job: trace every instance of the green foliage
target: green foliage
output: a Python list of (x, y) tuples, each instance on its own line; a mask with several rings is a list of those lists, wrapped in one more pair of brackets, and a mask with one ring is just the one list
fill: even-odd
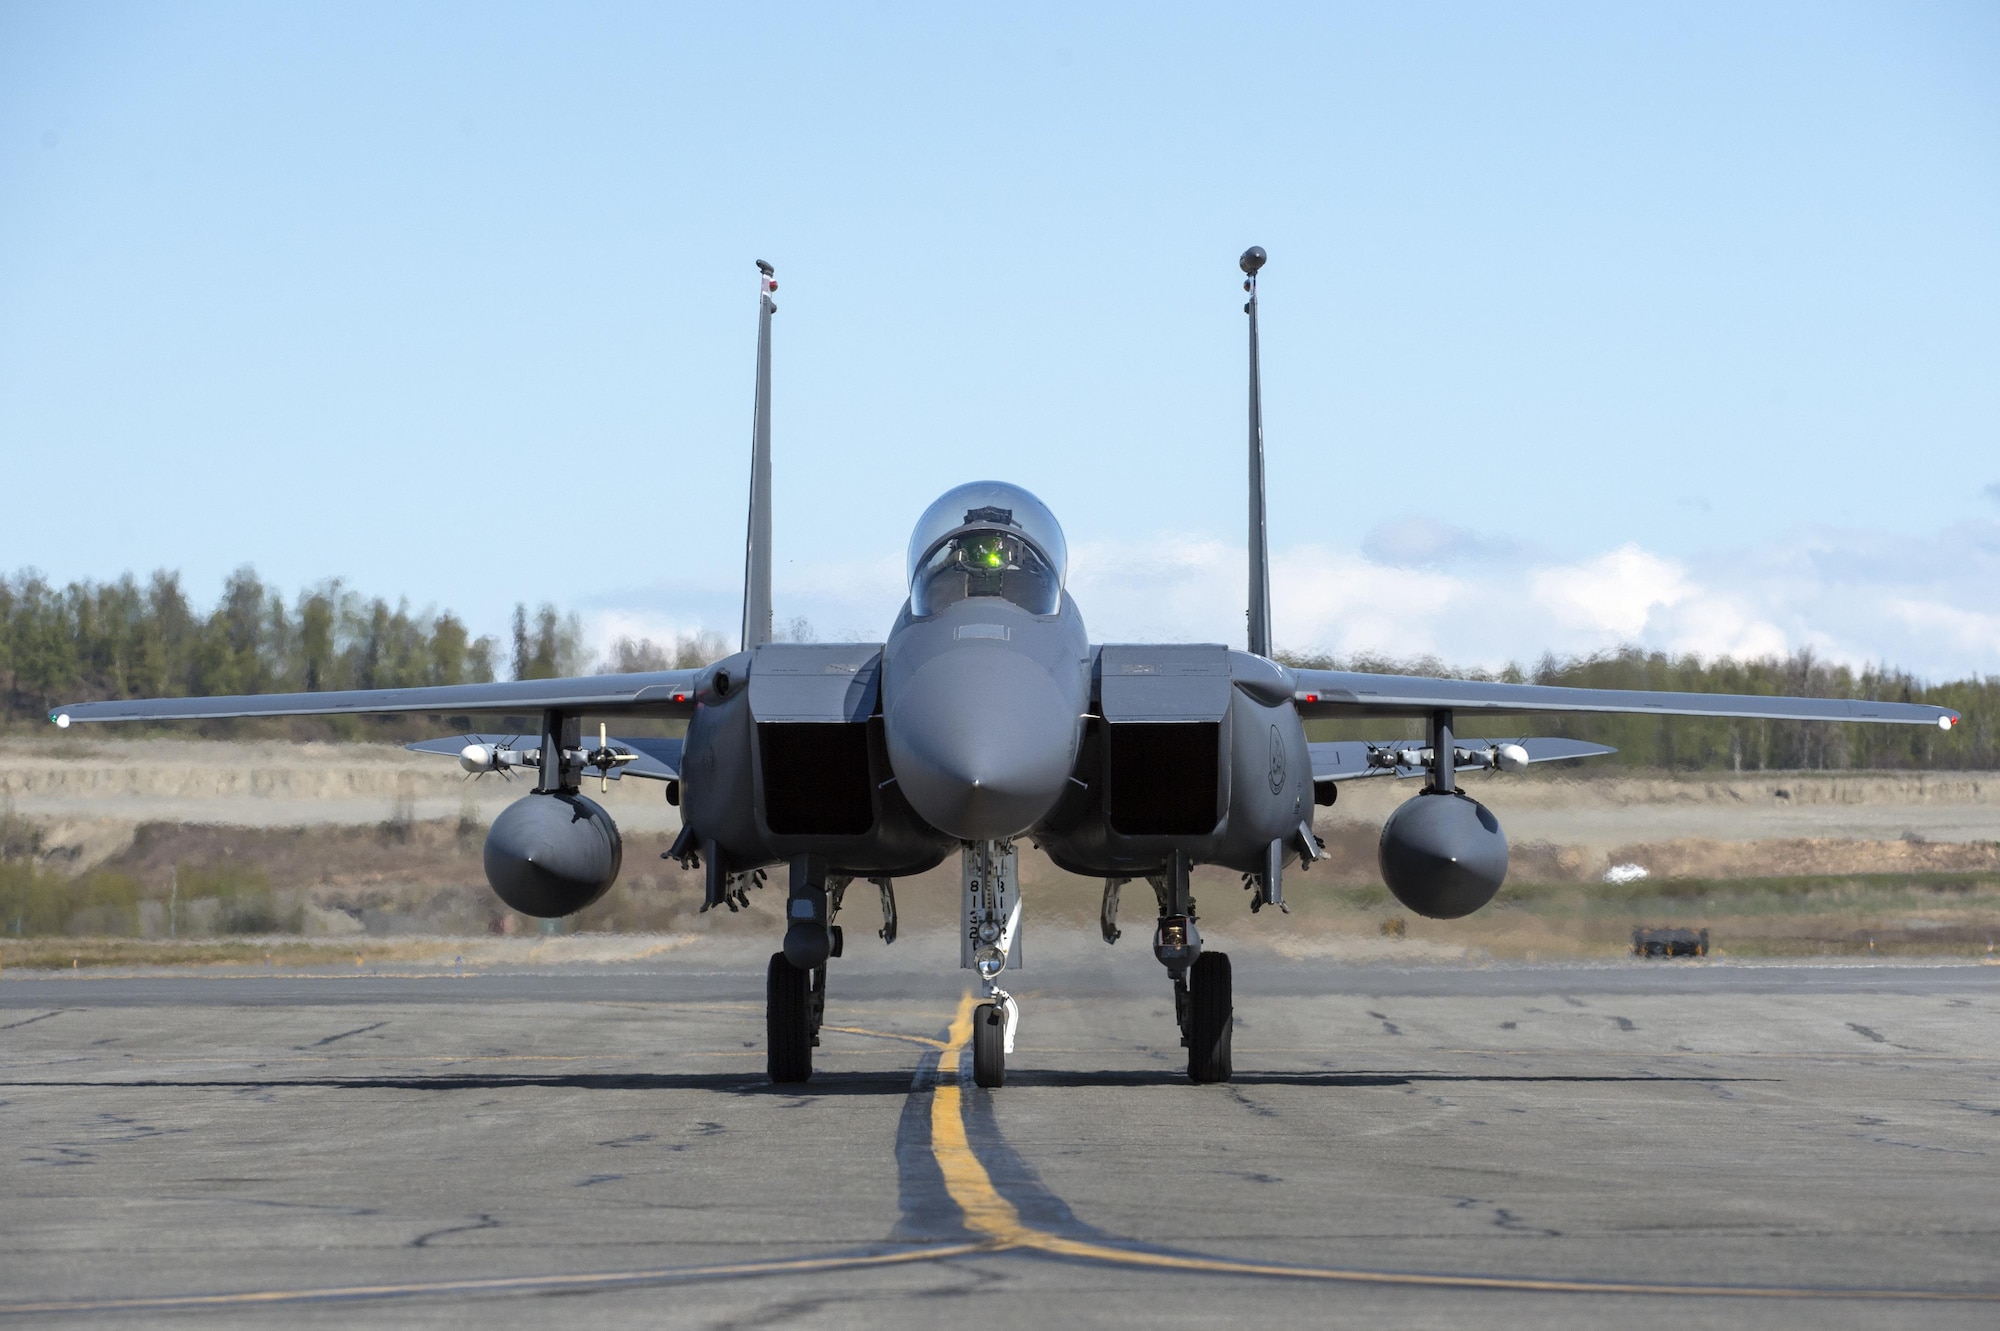
[[(1560, 715), (1487, 719), (1462, 717), (1462, 733), (1469, 737), (1564, 736), (1615, 746), (1618, 755), (1582, 764), (1583, 771), (1613, 766), (1684, 770), (1960, 770), (2000, 768), (2000, 677), (1976, 678), (1932, 686), (1894, 668), (1826, 665), (1808, 649), (1783, 658), (1705, 660), (1631, 648), (1564, 660), (1546, 656), (1531, 672), (1512, 665), (1498, 672), (1453, 669), (1429, 657), (1409, 662), (1367, 657), (1342, 662), (1330, 657), (1280, 654), (1280, 659), (1295, 666), (1596, 688), (1847, 698), (1926, 703), (1957, 710), (1962, 723), (1949, 733), (1930, 727), (1611, 715)], [(1313, 739), (1417, 737), (1418, 729), (1399, 732), (1397, 721), (1314, 724)]]
[(295, 895), (276, 892), (261, 873), (226, 864), (206, 867), (179, 866), (168, 890), (148, 889), (128, 874), (102, 871), (71, 878), (23, 859), (0, 860), (0, 933), (16, 937), (51, 936), (133, 937), (153, 933), (238, 935), (300, 932), (304, 927), (305, 906)]
[(136, 879), (118, 873), (96, 873), (73, 879), (39, 868), (27, 860), (0, 861), (0, 933), (16, 936), (51, 935), (55, 934), (131, 936), (141, 932), (140, 902), (145, 895)]
[(365, 598), (332, 579), (300, 593), (290, 605), (247, 566), (229, 577), (218, 604), (204, 616), (191, 607), (174, 572), (157, 571), (143, 588), (130, 574), (113, 583), (78, 582), (57, 589), (32, 570), (0, 580), (0, 723), (27, 729), (45, 724), (49, 708), (60, 703), (104, 699), (396, 687), (492, 680), (497, 645), (492, 638), (474, 638), (452, 613), (412, 612), (408, 603)]
[(613, 643), (606, 660), (599, 668), (601, 673), (638, 673), (701, 667), (730, 654), (731, 650), (721, 634), (713, 629), (679, 633), (672, 644), (655, 643), (651, 638), (634, 639), (623, 635)]
[[(56, 588), (31, 569), (0, 581), (0, 727), (39, 731), (56, 703), (102, 699), (398, 687), (487, 681), (495, 678), (499, 642), (472, 634), (455, 615), (362, 596), (333, 579), (306, 589), (289, 603), (246, 566), (228, 578), (218, 603), (204, 614), (189, 603), (177, 574), (159, 570), (142, 586), (134, 577)], [(1436, 660), (1280, 655), (1292, 665), (1590, 687), (1884, 699), (1933, 703), (1960, 711), (1963, 723), (1950, 733), (1922, 727), (1623, 716), (1463, 719), (1468, 737), (1567, 736), (1615, 746), (1617, 757), (1586, 764), (1585, 770), (1631, 767), (1695, 770), (1990, 769), (2000, 766), (2000, 676), (1929, 685), (1895, 668), (1830, 666), (1807, 651), (1783, 658), (1705, 660), (1629, 648), (1584, 657), (1544, 659), (1531, 670), (1513, 664), (1498, 672), (1456, 670)], [(546, 603), (533, 613), (516, 606), (510, 663), (516, 679), (580, 675), (589, 665), (579, 618)], [(203, 723), (199, 733), (220, 735), (271, 733), (389, 740), (434, 732), (438, 723), (420, 718), (341, 717), (246, 723)], [(683, 634), (671, 645), (620, 639), (600, 669), (623, 672), (699, 666), (727, 654), (720, 634)], [(1414, 722), (1314, 723), (1313, 738), (1415, 738)], [(797, 619), (779, 636), (810, 641), (811, 626)]]
[(11, 796), (0, 807), (0, 861), (33, 860), (39, 858), (43, 852), (45, 841), (44, 831), (31, 821), (17, 815)]
[(176, 876), (180, 908), (197, 919), (212, 915), (211, 932), (225, 935), (295, 933), (303, 929), (304, 905), (296, 900), (282, 900), (262, 873), (225, 863), (203, 867), (178, 866)]
[(573, 613), (563, 618), (552, 604), (544, 603), (537, 612), (531, 629), (526, 605), (516, 604), (513, 620), (513, 678), (520, 680), (570, 677), (581, 673), (587, 660), (579, 617)]

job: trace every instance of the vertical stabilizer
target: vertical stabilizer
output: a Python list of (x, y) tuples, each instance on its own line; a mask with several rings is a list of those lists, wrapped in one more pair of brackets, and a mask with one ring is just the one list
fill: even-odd
[(1264, 249), (1254, 245), (1241, 256), (1240, 266), (1245, 275), (1244, 288), (1250, 295), (1244, 308), (1249, 320), (1249, 482), (1247, 644), (1250, 653), (1269, 658), (1271, 654), (1271, 602), (1266, 510), (1266, 495), (1258, 332), (1257, 275), (1267, 258)]
[(772, 468), (770, 447), (771, 321), (776, 309), (773, 294), (777, 288), (772, 265), (759, 259), (760, 291), (750, 490), (741, 646), (746, 651), (773, 639), (772, 579)]

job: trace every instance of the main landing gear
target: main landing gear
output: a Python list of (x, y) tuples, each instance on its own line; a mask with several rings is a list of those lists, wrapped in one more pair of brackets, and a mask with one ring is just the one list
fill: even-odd
[(1188, 1074), (1191, 1081), (1199, 1084), (1227, 1082), (1232, 1075), (1233, 984), (1230, 959), (1226, 953), (1210, 952), (1199, 955), (1190, 969), (1186, 984), (1176, 981), (1177, 1010), (1186, 1012), (1182, 1022), (1183, 1038), (1188, 1050)]
[[(767, 1071), (774, 1084), (806, 1083), (812, 1075), (812, 1050), (817, 1047), (824, 1014), (829, 960), (843, 955), (844, 931), (835, 921), (852, 877), (830, 873), (822, 856), (803, 855), (791, 861), (786, 933), (783, 950), (772, 955), (767, 972)], [(896, 941), (897, 917), (892, 879), (879, 877), (867, 880), (878, 888), (885, 919), (879, 934), (886, 944)]]
[[(1155, 957), (1167, 968), (1174, 987), (1176, 1016), (1188, 1054), (1188, 1077), (1197, 1084), (1226, 1082), (1232, 1075), (1233, 990), (1231, 964), (1226, 953), (1202, 951), (1189, 884), (1190, 863), (1183, 854), (1176, 852), (1165, 873), (1147, 879), (1158, 897), (1160, 916), (1154, 939)], [(1115, 890), (1107, 885), (1105, 933), (1108, 942), (1115, 936)]]
[(824, 1014), (826, 967), (822, 965), (809, 971), (795, 967), (782, 951), (772, 955), (767, 972), (767, 1070), (772, 1083), (791, 1084), (808, 1082), (812, 1074), (812, 1049), (819, 1044), (818, 1033)]

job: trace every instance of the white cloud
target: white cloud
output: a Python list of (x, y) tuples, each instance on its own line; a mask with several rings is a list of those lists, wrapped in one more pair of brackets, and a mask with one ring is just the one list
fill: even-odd
[(612, 609), (593, 612), (583, 617), (584, 640), (595, 657), (601, 659), (607, 655), (612, 644), (622, 638), (650, 641), (669, 648), (680, 634), (697, 632), (705, 626), (698, 621), (640, 609)]
[(1653, 555), (1630, 543), (1581, 564), (1541, 568), (1530, 575), (1528, 582), (1533, 601), (1559, 625), (1628, 640), (1638, 640), (1657, 611), (1679, 605), (1695, 593), (1680, 565)]
[(1164, 533), (1137, 541), (1087, 541), (1071, 546), (1068, 586), (1095, 641), (1241, 641), (1248, 571), (1241, 548), (1209, 537)]
[(1759, 598), (1697, 581), (1684, 564), (1649, 553), (1633, 542), (1579, 563), (1536, 568), (1526, 579), (1532, 601), (1556, 625), (1569, 631), (1570, 650), (1592, 650), (1627, 643), (1704, 656), (1756, 657), (1783, 653), (1807, 643), (1795, 641), (1756, 606)]
[[(1365, 543), (1398, 562), (1310, 543), (1273, 553), (1276, 641), (1288, 649), (1409, 658), (1428, 654), (1463, 665), (1531, 664), (1546, 652), (1580, 654), (1628, 645), (1708, 657), (1777, 655), (1806, 646), (1836, 662), (1896, 664), (1933, 680), (2000, 672), (2000, 521), (1963, 523), (1918, 539), (1865, 530), (1805, 529), (1757, 545), (1669, 557), (1633, 542), (1575, 560), (1551, 560), (1499, 538), (1439, 527)], [(1241, 544), (1198, 534), (1164, 532), (1134, 541), (1085, 541), (1073, 547), (1069, 584), (1094, 641), (1243, 641), (1246, 567)], [(780, 622), (803, 616), (821, 638), (881, 639), (904, 597), (901, 556), (893, 546), (878, 558), (780, 562), (775, 599)], [(704, 583), (663, 582), (596, 599), (584, 609), (591, 642), (601, 650), (620, 634), (669, 641), (677, 633), (707, 626), (735, 639), (740, 591), (734, 568)]]
[(1447, 645), (1437, 634), (1467, 602), (1473, 589), (1464, 578), (1444, 573), (1388, 566), (1308, 545), (1273, 555), (1273, 616), (1277, 639), (1285, 643), (1309, 643), (1315, 648), (1345, 655), (1361, 652), (1386, 652), (1401, 656), (1442, 653)]
[(2000, 647), (2000, 614), (1971, 610), (1927, 600), (1891, 599), (1885, 607), (1891, 615), (1898, 617), (1916, 633), (1932, 639), (1939, 639), (1977, 655), (1983, 655), (1990, 659)]
[(1630, 638), (1650, 646), (1661, 646), (1675, 654), (1693, 653), (1708, 658), (1723, 656), (1750, 658), (1784, 654), (1800, 646), (1823, 646), (1822, 642), (1793, 642), (1779, 626), (1759, 616), (1737, 598), (1700, 589), (1692, 589), (1672, 606), (1662, 605), (1649, 614), (1646, 629)]
[(1488, 536), (1430, 518), (1411, 515), (1380, 524), (1363, 535), (1360, 552), (1373, 563), (1407, 567), (1437, 567), (1469, 561), (1512, 560), (1518, 553), (1518, 546), (1511, 538)]

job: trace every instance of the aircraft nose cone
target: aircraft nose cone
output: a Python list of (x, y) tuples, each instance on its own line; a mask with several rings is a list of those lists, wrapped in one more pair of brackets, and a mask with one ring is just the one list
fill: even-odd
[(892, 696), (884, 719), (889, 759), (903, 793), (920, 816), (941, 831), (967, 841), (1006, 837), (1028, 831), (1058, 800), (1073, 768), (1079, 711), (1036, 662), (1003, 650), (972, 649), (947, 652), (923, 664)]

